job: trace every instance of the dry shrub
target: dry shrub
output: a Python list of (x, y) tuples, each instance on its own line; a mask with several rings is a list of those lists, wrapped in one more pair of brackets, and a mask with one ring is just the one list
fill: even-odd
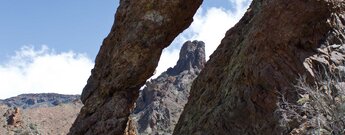
[(301, 134), (318, 135), (345, 135), (345, 83), (344, 74), (340, 73), (323, 72), (322, 75), (318, 74), (313, 85), (306, 82), (306, 77), (300, 77), (297, 84), (295, 86), (296, 93), (299, 95), (298, 100), (294, 102), (289, 102), (284, 95), (280, 93), (281, 97), (278, 106), (279, 108), (276, 113), (281, 117), (281, 126), (286, 129), (286, 134), (297, 135)]

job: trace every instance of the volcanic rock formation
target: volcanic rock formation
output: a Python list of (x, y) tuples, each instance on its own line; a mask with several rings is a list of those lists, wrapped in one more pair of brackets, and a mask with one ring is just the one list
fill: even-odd
[(145, 135), (160, 134), (172, 134), (174, 128), (182, 111), (185, 104), (187, 103), (190, 89), (192, 83), (199, 73), (204, 66), (205, 62), (205, 44), (201, 41), (187, 41), (182, 47), (180, 52), (180, 56), (177, 64), (173, 68), (169, 68), (166, 72), (164, 72), (157, 78), (147, 82), (146, 87), (142, 90), (136, 103), (136, 107), (132, 116), (132, 120), (134, 121), (134, 125), (137, 129), (137, 134)]
[(163, 48), (167, 47), (171, 43), (175, 37), (190, 25), (193, 20), (193, 16), (198, 8), (201, 4), (203, 0), (175, 0), (171, 1), (163, 0), (138, 0), (134, 1), (128, 0), (121, 0), (115, 16), (115, 22), (108, 37), (103, 42), (100, 51), (97, 56), (95, 65), (87, 84), (84, 89), (81, 98), (84, 105), (78, 117), (72, 127), (69, 134), (78, 135), (100, 134), (104, 135), (109, 134), (113, 135), (124, 134), (130, 113), (134, 108), (134, 104), (139, 94), (139, 89), (144, 85), (146, 81), (153, 73), (158, 63)]
[(205, 67), (193, 84), (191, 90), (189, 99), (174, 131), (175, 135), (227, 134), (232, 135), (253, 134), (257, 135), (282, 134), (288, 134), (295, 127), (281, 126), (280, 122), (283, 118), (279, 113), (275, 113), (278, 108), (280, 98), (280, 94), (284, 94), (288, 101), (295, 104), (298, 96), (293, 86), (299, 77), (305, 75), (309, 83), (316, 81), (315, 76), (321, 66), (332, 71), (340, 67), (344, 60), (345, 51), (338, 48), (345, 48), (345, 35), (344, 31), (345, 21), (344, 15), (345, 7), (345, 2), (342, 0), (253, 0), (252, 4), (238, 24), (237, 24), (227, 32), (219, 47), (211, 56)]
[(6, 113), (2, 116), (5, 116), (7, 123), (7, 125), (17, 127), (19, 126), (21, 122), (20, 109), (16, 107), (12, 109), (8, 109)]

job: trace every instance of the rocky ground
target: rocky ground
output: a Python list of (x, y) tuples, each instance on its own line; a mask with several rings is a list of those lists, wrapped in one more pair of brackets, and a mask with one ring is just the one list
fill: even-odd
[(81, 101), (79, 100), (80, 96), (72, 95), (46, 94), (25, 94), (19, 96), (0, 101), (0, 134), (3, 135), (64, 135), (68, 133), (69, 129), (77, 116), (79, 112), (82, 105)]

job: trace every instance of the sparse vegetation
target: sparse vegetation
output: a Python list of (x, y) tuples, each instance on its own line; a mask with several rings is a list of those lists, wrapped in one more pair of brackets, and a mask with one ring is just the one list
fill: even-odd
[(281, 122), (281, 127), (287, 127), (287, 133), (294, 135), (300, 134), (319, 135), (343, 135), (345, 132), (345, 83), (344, 74), (340, 72), (336, 73), (328, 71), (321, 74), (323, 75), (318, 74), (314, 83), (314, 84), (307, 83), (306, 77), (301, 77), (298, 81), (297, 85), (295, 85), (296, 91), (299, 97), (297, 101), (295, 102), (288, 101), (284, 94), (281, 94), (281, 99), (279, 104), (279, 108), (277, 112), (283, 118)]
[(38, 131), (37, 124), (30, 123), (29, 126), (30, 130), (30, 134), (31, 133), (35, 135), (39, 135), (40, 133)]

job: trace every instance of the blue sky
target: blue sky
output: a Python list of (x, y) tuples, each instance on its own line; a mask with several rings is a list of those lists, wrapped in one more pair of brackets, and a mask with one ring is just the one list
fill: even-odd
[[(52, 92), (66, 94), (80, 94), (93, 67), (95, 57), (104, 38), (107, 36), (114, 21), (114, 16), (119, 0), (60, 0), (52, 1), (42, 0), (20, 1), (2, 0), (0, 4), (0, 80), (3, 84), (0, 85), (0, 99), (5, 98), (23, 93), (33, 93)], [(202, 6), (194, 17), (194, 21), (192, 25), (175, 39), (171, 46), (164, 50), (155, 77), (169, 67), (174, 66), (178, 58), (179, 49), (185, 40), (203, 40), (206, 44), (206, 50), (207, 56), (211, 54), (219, 44), (226, 31), (238, 21), (246, 10), (251, 0), (205, 0)]]
[[(86, 53), (93, 59), (94, 59), (103, 40), (109, 32), (114, 20), (114, 14), (118, 5), (118, 0), (71, 0), (63, 0), (49, 1), (45, 0), (19, 1), (4, 0), (0, 2), (0, 48), (0, 63), (4, 61), (23, 45), (37, 46), (46, 45), (58, 51), (66, 51), (73, 50), (79, 52)], [(206, 0), (203, 4), (204, 7), (222, 7), (229, 10), (231, 7), (230, 3), (225, 0)]]
[(94, 58), (98, 51), (100, 45), (103, 39), (108, 33), (113, 23), (115, 10), (118, 4), (118, 1), (110, 0), (55, 0), (52, 1), (42, 0), (19, 1), (5, 0), (0, 2), (0, 48), (0, 61), (6, 60), (6, 57), (11, 56), (15, 50), (19, 49), (21, 46), (26, 45), (40, 46), (44, 44), (58, 51), (66, 51), (73, 50), (79, 52), (86, 52), (90, 57)]

